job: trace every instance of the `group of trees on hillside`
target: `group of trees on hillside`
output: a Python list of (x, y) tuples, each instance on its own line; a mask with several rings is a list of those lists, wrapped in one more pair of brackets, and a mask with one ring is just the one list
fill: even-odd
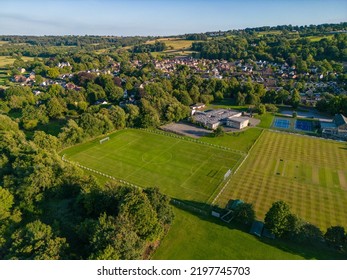
[(0, 221), (0, 259), (137, 259), (148, 258), (157, 243), (164, 235), (173, 218), (173, 214), (168, 197), (160, 193), (158, 188), (139, 189), (120, 185), (114, 182), (108, 182), (104, 186), (99, 184), (94, 177), (86, 175), (76, 166), (63, 162), (56, 152), (57, 146), (50, 135), (37, 131), (32, 141), (28, 141), (16, 122), (12, 121), (9, 117), (0, 114)]
[(163, 42), (157, 41), (153, 44), (145, 44), (137, 45), (133, 47), (133, 51), (136, 53), (143, 53), (156, 52), (160, 52), (166, 50), (167, 48), (166, 44)]
[(345, 61), (347, 57), (347, 34), (336, 34), (331, 38), (326, 38), (316, 41), (312, 41), (307, 38), (302, 38), (294, 40), (288, 39), (284, 36), (267, 36), (259, 37), (255, 35), (243, 35), (235, 37), (215, 40), (209, 40), (205, 42), (194, 42), (191, 49), (200, 53), (200, 57), (210, 59), (219, 59), (236, 60), (241, 59), (264, 60), (274, 62), (286, 62), (290, 65), (295, 65), (299, 64), (299, 70), (307, 72), (309, 67), (318, 66), (325, 70), (323, 65), (317, 62), (322, 60), (333, 61)]

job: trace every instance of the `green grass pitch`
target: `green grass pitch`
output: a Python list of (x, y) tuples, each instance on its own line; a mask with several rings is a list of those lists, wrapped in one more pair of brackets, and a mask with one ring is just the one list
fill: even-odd
[(110, 135), (110, 140), (100, 144), (99, 139), (67, 149), (62, 152), (67, 160), (73, 161), (85, 166), (142, 187), (157, 186), (165, 193), (172, 197), (187, 200), (206, 202), (218, 193), (217, 189), (228, 169), (233, 169), (242, 159), (244, 155), (206, 144), (192, 142), (182, 138), (177, 138), (141, 130), (127, 129)]
[(226, 259), (304, 259), (294, 254), (286, 252), (264, 243), (254, 236), (242, 231), (230, 228), (221, 223), (217, 224), (208, 220), (202, 219), (190, 213), (180, 209), (174, 208), (175, 214), (175, 218), (168, 234), (161, 243), (159, 247), (152, 258), (160, 260), (179, 260)]
[(271, 204), (277, 200), (285, 200), (291, 207), (292, 211), (300, 217), (318, 226), (324, 230), (331, 225), (347, 226), (347, 144), (343, 143), (309, 137), (269, 131), (265, 131), (251, 151), (248, 157), (219, 197), (218, 204), (224, 207), (229, 199), (240, 199), (254, 204), (258, 218), (263, 219)]
[(214, 218), (202, 218), (180, 209), (174, 208), (175, 214), (175, 218), (168, 233), (151, 259), (164, 260), (194, 260), (213, 259), (217, 260), (222, 259), (227, 260), (234, 259), (239, 260), (246, 259), (275, 260), (306, 259), (343, 259), (345, 256), (339, 254), (335, 251), (329, 251), (316, 247), (292, 243), (287, 241), (275, 240), (270, 241), (265, 238), (260, 239), (248, 233), (232, 227)]

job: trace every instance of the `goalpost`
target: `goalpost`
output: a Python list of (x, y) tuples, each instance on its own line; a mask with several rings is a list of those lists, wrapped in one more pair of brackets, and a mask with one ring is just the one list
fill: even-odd
[(101, 144), (102, 144), (110, 139), (111, 138), (107, 137), (102, 139), (98, 142)]
[(224, 180), (226, 180), (230, 175), (232, 171), (231, 170), (230, 168), (225, 174), (224, 176)]

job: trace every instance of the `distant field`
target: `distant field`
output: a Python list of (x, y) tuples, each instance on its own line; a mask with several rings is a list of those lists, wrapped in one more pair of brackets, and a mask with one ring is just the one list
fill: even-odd
[(164, 193), (176, 198), (205, 202), (213, 196), (228, 169), (235, 167), (243, 156), (241, 154), (211, 146), (207, 144), (201, 144), (182, 139), (139, 130), (126, 129), (110, 135), (110, 140), (101, 145), (98, 140), (75, 146), (62, 152), (67, 159), (112, 176), (143, 187), (152, 186), (158, 186)]
[(168, 48), (168, 49), (162, 52), (152, 52), (152, 55), (156, 56), (164, 54), (167, 55), (181, 56), (190, 55), (194, 52), (190, 50), (193, 42), (200, 42), (198, 41), (190, 40), (186, 40), (179, 38), (159, 38), (161, 39), (148, 41), (147, 44), (154, 44), (156, 40), (157, 41), (164, 42)]
[[(266, 35), (279, 35), (283, 33), (283, 31), (279, 30), (271, 30), (267, 31), (261, 31), (257, 32), (258, 37), (259, 37)], [(293, 35), (298, 34), (297, 32), (288, 32), (288, 34)]]
[(8, 41), (0, 41), (0, 46), (6, 44), (8, 44)]
[(193, 42), (198, 42), (193, 40), (188, 40), (177, 38), (159, 38), (161, 39), (149, 41), (146, 43), (150, 44), (154, 44), (156, 40), (164, 43), (166, 44), (168, 48), (171, 47), (172, 47), (173, 50), (177, 50), (188, 49), (190, 48)]
[(8, 78), (7, 73), (7, 71), (0, 69), (0, 85), (4, 85), (5, 80), (9, 79)]
[(234, 228), (227, 227), (226, 225), (213, 219), (200, 218), (194, 215), (174, 207), (175, 214), (175, 218), (167, 236), (164, 239), (155, 253), (152, 259), (163, 260), (184, 260), (223, 259), (227, 260), (238, 259), (260, 259), (264, 260), (268, 259), (277, 260), (286, 259), (284, 260), (297, 259), (337, 259), (342, 258), (338, 254), (321, 250), (315, 247), (307, 247), (302, 245), (290, 244), (275, 240), (269, 242), (265, 239), (260, 239), (247, 233)]
[[(0, 56), (0, 67), (3, 67), (7, 65), (12, 65), (15, 60), (15, 59), (10, 57), (4, 56)], [(35, 59), (32, 57), (23, 57), (21, 58), (25, 61), (31, 61)]]
[(277, 132), (264, 131), (241, 168), (232, 178), (229, 184), (219, 198), (218, 204), (224, 207), (229, 200), (238, 198), (254, 204), (258, 218), (263, 219), (271, 204), (277, 200), (285, 200), (291, 207), (293, 212), (302, 218), (320, 227), (324, 230), (331, 225), (340, 225), (347, 227), (347, 144), (309, 137)]
[(308, 39), (312, 42), (316, 42), (319, 41), (324, 38), (330, 39), (333, 38), (334, 35), (330, 34), (331, 35), (317, 36), (311, 36), (303, 37)]
[(14, 64), (12, 63), (16, 60), (10, 57), (2, 56), (0, 56), (0, 67), (5, 67), (3, 66)]

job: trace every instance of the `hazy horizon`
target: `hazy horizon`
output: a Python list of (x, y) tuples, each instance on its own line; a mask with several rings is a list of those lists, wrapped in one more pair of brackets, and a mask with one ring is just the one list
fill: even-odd
[(146, 0), (142, 1), (136, 0), (125, 1), (113, 0), (62, 0), (58, 1), (48, 0), (44, 1), (40, 0), (25, 1), (21, 0), (13, 0), (2, 4), (2, 8), (0, 12), (0, 35), (70, 35), (149, 36), (165, 36), (223, 30), (239, 29), (266, 26), (289, 25), (303, 25), (347, 22), (347, 1), (339, 0), (324, 1), (320, 0), (285, 0), (279, 1), (233, 0), (229, 1), (223, 0), (210, 1), (204, 0), (194, 0), (188, 1), (178, 0), (174, 1)]

